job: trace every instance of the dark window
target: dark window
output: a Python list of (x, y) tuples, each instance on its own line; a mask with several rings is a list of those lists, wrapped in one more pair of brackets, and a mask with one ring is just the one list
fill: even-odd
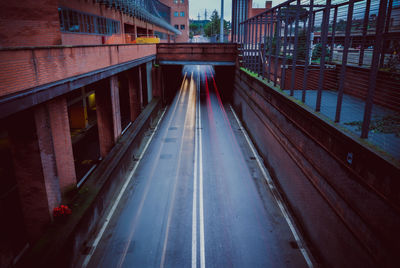
[(110, 19), (72, 10), (67, 8), (59, 7), (58, 10), (60, 23), (60, 27), (61, 31), (66, 32), (73, 32), (86, 33), (106, 35), (110, 35), (121, 32), (119, 30), (120, 25), (118, 21)]
[(183, 30), (185, 29), (185, 25), (180, 25), (180, 29)]
[(60, 8), (58, 8), (59, 18), (61, 31), (64, 31), (65, 29), (64, 23), (64, 19), (63, 10)]
[(175, 25), (173, 26), (177, 29), (179, 29), (179, 25)]

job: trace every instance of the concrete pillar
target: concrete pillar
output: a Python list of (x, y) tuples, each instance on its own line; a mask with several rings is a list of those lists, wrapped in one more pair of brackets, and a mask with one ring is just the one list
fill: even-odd
[(140, 108), (140, 110), (143, 110), (144, 106), (143, 92), (143, 88), (142, 73), (142, 69), (140, 65), (136, 68), (138, 68), (139, 84), (138, 83), (139, 89), (138, 87), (139, 91)]
[(153, 97), (161, 97), (161, 82), (160, 84), (161, 78), (160, 67), (155, 67), (151, 69), (152, 87), (152, 91)]
[(146, 69), (147, 87), (147, 102), (150, 103), (152, 99), (153, 95), (152, 77), (152, 62), (147, 62), (146, 65)]
[(49, 112), (52, 137), (54, 148), (55, 157), (61, 192), (64, 193), (71, 189), (76, 188), (76, 177), (72, 145), (70, 131), (67, 102), (65, 97), (59, 97), (47, 103), (47, 107)]
[(31, 241), (37, 239), (43, 232), (47, 224), (51, 221), (53, 208), (59, 205), (61, 201), (61, 193), (56, 169), (49, 115), (45, 105), (41, 105), (32, 110), (19, 113), (11, 118), (8, 128), (11, 149), (20, 201), (28, 236)]
[(140, 92), (139, 85), (140, 81), (139, 76), (140, 78), (139, 72), (139, 68), (134, 68), (132, 71), (127, 73), (128, 87), (129, 94), (130, 112), (130, 119), (133, 123), (134, 122), (140, 113), (140, 108), (139, 90)]
[(99, 137), (100, 149), (100, 153), (101, 157), (105, 157), (112, 148), (117, 140), (121, 133), (121, 121), (119, 101), (118, 78), (117, 76), (112, 76), (104, 82), (99, 85), (101, 85), (96, 91), (96, 108), (97, 118)]

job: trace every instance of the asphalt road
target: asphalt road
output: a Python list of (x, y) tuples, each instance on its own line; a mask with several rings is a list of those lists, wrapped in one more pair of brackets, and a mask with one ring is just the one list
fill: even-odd
[(110, 220), (106, 223), (100, 222), (103, 230), (93, 238), (91, 252), (84, 257), (83, 267), (294, 267), (307, 267), (307, 252), (297, 243), (298, 239), (289, 226), (290, 219), (285, 216), (267, 185), (266, 181), (254, 155), (229, 105), (224, 105), (219, 97), (211, 67), (185, 67), (185, 73), (180, 90), (165, 114), (145, 152)]

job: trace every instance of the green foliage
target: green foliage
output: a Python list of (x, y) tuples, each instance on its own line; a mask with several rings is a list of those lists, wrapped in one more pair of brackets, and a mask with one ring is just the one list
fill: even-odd
[(306, 53), (308, 52), (306, 51), (307, 45), (307, 38), (306, 33), (304, 30), (299, 34), (298, 38), (297, 49), (297, 60), (303, 60), (305, 61), (307, 56)]
[[(322, 53), (322, 45), (323, 44), (319, 43), (317, 44), (316, 44), (312, 52), (312, 60), (315, 61), (320, 61)], [(326, 47), (326, 52), (325, 59), (326, 63), (329, 59), (331, 52), (329, 48), (330, 47)]]
[[(207, 37), (211, 37), (212, 36), (220, 33), (220, 18), (217, 11), (215, 10), (214, 10), (210, 18), (210, 22), (204, 27), (204, 33)], [(228, 22), (224, 20), (224, 32), (225, 34), (228, 30)]]
[[(400, 114), (391, 114), (393, 115), (379, 116), (375, 117), (372, 121), (371, 119), (370, 127), (370, 131), (374, 133), (395, 134), (396, 137), (400, 137)], [(360, 131), (362, 126), (362, 121), (356, 121), (352, 122), (344, 123), (345, 125), (356, 126), (358, 131)]]

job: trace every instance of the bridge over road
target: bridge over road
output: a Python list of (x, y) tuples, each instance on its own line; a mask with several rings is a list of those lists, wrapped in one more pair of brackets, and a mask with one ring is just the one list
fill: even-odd
[(161, 64), (168, 65), (172, 64), (187, 65), (198, 65), (202, 64), (235, 66), (238, 53), (237, 44), (233, 43), (180, 43), (174, 44), (162, 43), (157, 45), (157, 61)]

